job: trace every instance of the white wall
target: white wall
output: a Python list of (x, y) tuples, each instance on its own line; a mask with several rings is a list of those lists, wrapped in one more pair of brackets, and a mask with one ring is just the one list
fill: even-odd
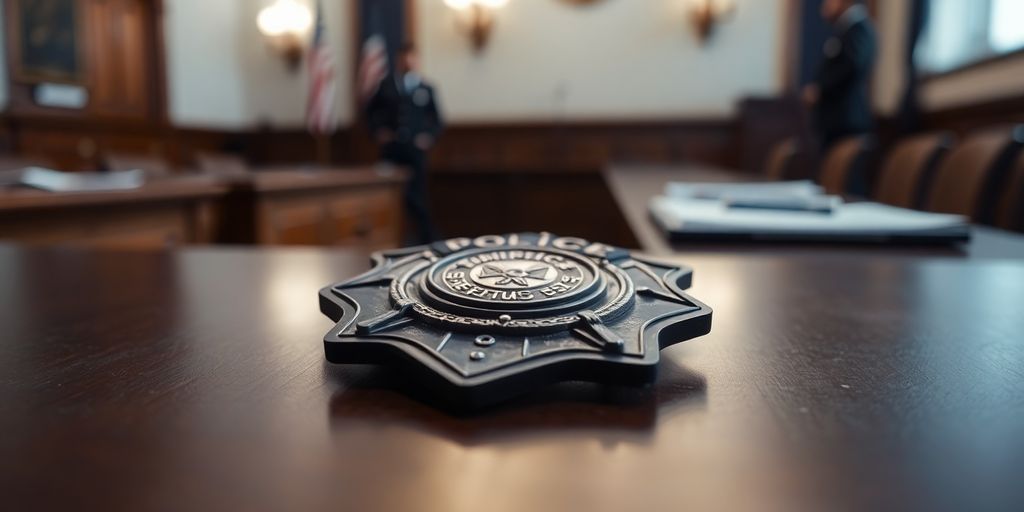
[(878, 3), (878, 18), (876, 25), (879, 42), (879, 55), (874, 75), (873, 92), (873, 100), (876, 112), (885, 115), (892, 115), (896, 113), (906, 85), (903, 67), (905, 42), (910, 3), (903, 0), (888, 0)]
[(562, 0), (511, 0), (498, 14), (491, 41), (481, 54), (475, 55), (465, 35), (457, 31), (454, 13), (439, 0), (416, 0), (417, 34), (425, 74), (437, 84), (445, 114), (453, 122), (578, 119), (663, 118), (730, 115), (737, 100), (748, 95), (770, 95), (780, 93), (784, 13), (782, 0), (737, 0), (738, 9), (703, 48), (697, 41), (687, 16), (688, 0), (602, 0), (591, 6), (575, 7)]
[[(294, 73), (288, 71), (283, 60), (277, 57), (265, 43), (255, 25), (256, 14), (271, 0), (166, 0), (165, 5), (165, 26), (169, 117), (174, 125), (190, 127), (244, 129), (265, 122), (275, 126), (291, 127), (303, 125), (306, 99), (306, 82), (305, 63)], [(343, 125), (351, 121), (351, 30), (349, 5), (340, 1), (323, 1), (328, 36), (334, 55), (338, 79), (339, 116)]]
[[(0, 51), (0, 112), (6, 108), (9, 98), (8, 83), (6, 60), (6, 51)], [(0, 2), (0, 41), (6, 42), (6, 35), (5, 31), (6, 27), (4, 10), (5, 6), (5, 2)]]
[[(1016, 58), (948, 75), (928, 79), (922, 84), (920, 94), (924, 110), (931, 111), (994, 100), (1020, 94), (1024, 87), (1024, 58)], [(879, 18), (880, 63), (875, 79), (875, 106), (882, 114), (893, 114), (906, 82), (902, 65), (909, 8), (908, 0), (887, 0), (879, 3), (880, 9)]]
[[(593, 6), (575, 7), (561, 0), (512, 0), (499, 14), (490, 45), (480, 54), (474, 54), (465, 35), (456, 30), (453, 14), (440, 0), (417, 0), (417, 37), (425, 71), (438, 85), (443, 109), (451, 122), (583, 119), (713, 117), (730, 115), (737, 100), (748, 95), (772, 95), (781, 91), (783, 0), (739, 0), (734, 16), (721, 25), (706, 47), (699, 44), (687, 17), (688, 0), (602, 0)], [(246, 129), (264, 121), (283, 128), (303, 125), (307, 82), (304, 69), (292, 74), (264, 43), (254, 24), (257, 11), (272, 0), (165, 0), (165, 26), (169, 117), (173, 124), (184, 127)], [(324, 0), (328, 34), (338, 68), (339, 114), (342, 125), (352, 122), (352, 8), (345, 0)], [(0, 90), (0, 101), (6, 100), (6, 91)]]

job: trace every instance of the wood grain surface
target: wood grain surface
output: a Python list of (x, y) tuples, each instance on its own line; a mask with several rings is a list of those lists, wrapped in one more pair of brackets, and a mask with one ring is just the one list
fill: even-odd
[(694, 295), (716, 308), (712, 334), (665, 350), (658, 382), (648, 389), (612, 389), (572, 382), (472, 415), (455, 415), (435, 407), (403, 376), (369, 366), (333, 366), (324, 361), (321, 339), (331, 323), (317, 311), (317, 288), (368, 268), (365, 253), (309, 249), (186, 249), (175, 252), (116, 252), (0, 246), (0, 496), (4, 510), (360, 510), (445, 510), (1019, 510), (1024, 452), (1024, 263), (1010, 261), (852, 254), (785, 255), (693, 255), (682, 261), (696, 268)]

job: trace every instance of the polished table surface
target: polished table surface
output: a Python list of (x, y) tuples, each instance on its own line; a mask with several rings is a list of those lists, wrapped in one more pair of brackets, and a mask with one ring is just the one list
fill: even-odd
[(1024, 264), (1012, 261), (879, 254), (693, 255), (680, 260), (696, 268), (694, 295), (716, 309), (712, 334), (665, 350), (658, 382), (647, 389), (613, 389), (567, 383), (474, 415), (455, 415), (421, 400), (403, 376), (367, 366), (335, 366), (324, 362), (321, 340), (331, 323), (318, 312), (317, 288), (368, 268), (365, 253), (307, 249), (196, 248), (169, 252), (116, 252), (0, 246), (0, 506), (5, 510), (438, 510), (451, 511), (594, 510), (1019, 510), (1024, 498)]
[(662, 255), (705, 253), (768, 253), (776, 255), (793, 254), (850, 254), (857, 252), (867, 257), (882, 255), (890, 256), (921, 256), (961, 258), (1006, 259), (1024, 259), (1024, 236), (984, 226), (972, 226), (972, 238), (969, 243), (944, 246), (919, 246), (909, 245), (794, 243), (790, 242), (726, 243), (708, 242), (670, 243), (649, 215), (648, 203), (651, 198), (662, 193), (669, 181), (716, 182), (759, 181), (758, 175), (730, 171), (697, 165), (675, 166), (622, 165), (613, 165), (604, 171), (605, 180), (618, 206), (642, 249), (649, 254)]

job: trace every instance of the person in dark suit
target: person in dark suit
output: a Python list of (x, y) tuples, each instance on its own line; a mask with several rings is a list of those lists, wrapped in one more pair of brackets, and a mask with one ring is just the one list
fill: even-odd
[(415, 227), (410, 243), (423, 244), (439, 239), (427, 204), (427, 158), (429, 150), (434, 146), (443, 126), (443, 122), (433, 88), (420, 74), (418, 56), (414, 47), (407, 43), (400, 50), (395, 72), (383, 80), (368, 106), (368, 123), (381, 150), (381, 156), (392, 163), (406, 167), (411, 173), (405, 192), (406, 212)]
[(877, 51), (877, 42), (875, 30), (869, 18), (866, 7), (858, 0), (825, 0), (822, 5), (822, 16), (832, 25), (834, 33), (826, 42), (815, 82), (805, 87), (803, 94), (805, 103), (812, 109), (822, 148), (827, 149), (841, 138), (869, 133), (873, 128), (873, 120), (868, 91)]

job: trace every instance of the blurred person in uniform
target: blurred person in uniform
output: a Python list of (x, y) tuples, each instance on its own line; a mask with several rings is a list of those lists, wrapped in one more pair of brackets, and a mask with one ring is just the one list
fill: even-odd
[(824, 0), (821, 10), (822, 17), (833, 26), (833, 35), (825, 42), (822, 58), (815, 81), (803, 89), (803, 101), (813, 111), (815, 127), (819, 134), (822, 150), (826, 150), (841, 138), (869, 133), (873, 128), (873, 118), (869, 98), (869, 84), (876, 58), (877, 40), (875, 31), (866, 8), (859, 0)]
[(427, 153), (434, 146), (443, 126), (433, 87), (420, 74), (418, 56), (414, 46), (407, 43), (400, 48), (395, 72), (383, 80), (368, 105), (368, 124), (380, 148), (382, 157), (390, 162), (408, 168), (411, 174), (406, 186), (404, 200), (407, 214), (410, 218), (414, 227), (412, 244), (425, 244), (438, 240), (438, 234), (432, 220), (427, 201)]

